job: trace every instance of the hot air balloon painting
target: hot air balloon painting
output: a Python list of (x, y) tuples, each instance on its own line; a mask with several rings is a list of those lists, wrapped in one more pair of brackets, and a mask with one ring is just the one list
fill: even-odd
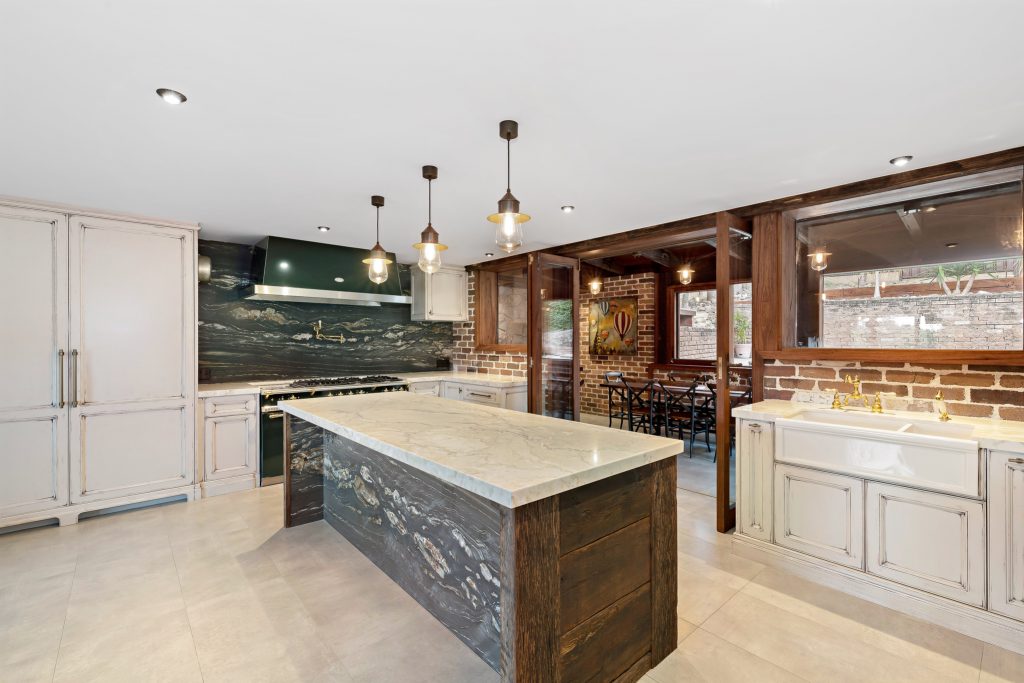
[(591, 302), (589, 316), (589, 350), (591, 354), (601, 355), (612, 354), (637, 354), (636, 345), (638, 297), (622, 297)]

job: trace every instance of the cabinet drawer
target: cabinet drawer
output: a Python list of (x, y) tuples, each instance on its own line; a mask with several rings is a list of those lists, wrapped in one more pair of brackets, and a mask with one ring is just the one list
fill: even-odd
[(866, 556), (868, 572), (896, 582), (955, 600), (980, 607), (985, 605), (986, 561), (985, 518), (984, 504), (979, 501), (869, 481), (867, 488)]
[(413, 394), (439, 396), (440, 394), (440, 381), (432, 381), (430, 382), (414, 382), (409, 384), (409, 392)]
[(777, 464), (775, 470), (774, 511), (775, 543), (816, 557), (863, 570), (864, 521), (863, 480), (791, 466)]
[(204, 399), (205, 405), (205, 415), (209, 417), (215, 417), (232, 415), (255, 414), (257, 403), (256, 397), (251, 395), (235, 396), (211, 397)]
[(501, 399), (500, 390), (469, 385), (461, 387), (461, 397), (463, 401), (488, 405), (497, 406), (501, 406)]

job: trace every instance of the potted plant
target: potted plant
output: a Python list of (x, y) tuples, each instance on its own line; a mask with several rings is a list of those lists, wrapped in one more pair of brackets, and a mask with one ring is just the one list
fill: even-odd
[(749, 317), (745, 311), (736, 311), (734, 315), (734, 338), (735, 342), (734, 357), (738, 359), (747, 359), (751, 357), (752, 345), (750, 341), (751, 322)]

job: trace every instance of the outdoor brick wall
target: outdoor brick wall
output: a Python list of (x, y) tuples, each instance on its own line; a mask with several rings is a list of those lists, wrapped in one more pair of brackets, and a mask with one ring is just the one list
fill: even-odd
[(984, 293), (961, 296), (936, 295), (928, 296), (906, 296), (886, 298), (828, 299), (823, 304), (824, 346), (832, 348), (943, 348), (999, 350), (1020, 350), (1024, 341), (1021, 311), (1024, 306), (1024, 292), (1013, 291), (1001, 293)]
[(875, 392), (881, 392), (887, 409), (933, 410), (932, 397), (941, 389), (947, 402), (947, 410), (953, 415), (1024, 421), (1024, 372), (1021, 367), (981, 365), (949, 365), (902, 363), (873, 363), (814, 361), (806, 362), (777, 361), (765, 367), (764, 398), (771, 399), (830, 402), (833, 392), (849, 393), (852, 387), (841, 380), (845, 374), (858, 375), (863, 382), (862, 392), (873, 396)]
[(495, 353), (480, 353), (475, 351), (474, 323), (475, 301), (475, 273), (470, 272), (468, 279), (468, 299), (469, 321), (462, 323), (454, 323), (454, 351), (451, 358), (456, 369), (519, 377), (527, 377), (527, 359), (525, 354)]
[[(655, 275), (651, 273), (605, 277), (602, 292), (595, 296), (590, 294), (589, 289), (581, 288), (580, 305), (580, 354), (583, 384), (581, 398), (581, 413), (607, 414), (607, 391), (599, 386), (604, 379), (604, 373), (608, 371), (623, 371), (627, 376), (646, 377), (647, 366), (655, 362), (655, 314), (656, 304)], [(589, 351), (589, 315), (591, 303), (600, 299), (633, 296), (638, 296), (637, 354), (591, 355)]]

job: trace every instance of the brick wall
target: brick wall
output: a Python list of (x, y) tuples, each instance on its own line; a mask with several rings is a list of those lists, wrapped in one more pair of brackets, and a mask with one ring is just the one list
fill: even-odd
[(881, 391), (886, 408), (929, 411), (933, 409), (932, 399), (938, 390), (943, 391), (949, 413), (953, 415), (1024, 421), (1024, 373), (1020, 367), (980, 365), (946, 365), (903, 363), (871, 363), (816, 361), (801, 362), (777, 361), (765, 367), (765, 398), (789, 400), (830, 402), (833, 392), (850, 393), (851, 387), (841, 381), (844, 374), (858, 375), (863, 382), (862, 392), (872, 396)]
[(475, 272), (470, 272), (468, 279), (468, 300), (469, 322), (453, 323), (454, 341), (454, 350), (451, 358), (456, 369), (511, 376), (522, 377), (527, 376), (527, 359), (525, 354), (497, 353), (482, 353), (475, 351), (475, 325), (474, 321), (475, 305)]
[[(648, 365), (654, 363), (656, 354), (654, 341), (656, 306), (655, 274), (645, 273), (604, 278), (602, 292), (596, 296), (590, 294), (589, 289), (581, 288), (580, 307), (580, 355), (582, 370), (580, 377), (584, 380), (581, 397), (581, 413), (607, 414), (607, 391), (599, 386), (604, 379), (604, 373), (608, 371), (621, 371), (630, 376), (645, 377)], [(637, 353), (630, 355), (591, 355), (589, 351), (589, 314), (591, 303), (601, 299), (627, 296), (638, 296)]]

